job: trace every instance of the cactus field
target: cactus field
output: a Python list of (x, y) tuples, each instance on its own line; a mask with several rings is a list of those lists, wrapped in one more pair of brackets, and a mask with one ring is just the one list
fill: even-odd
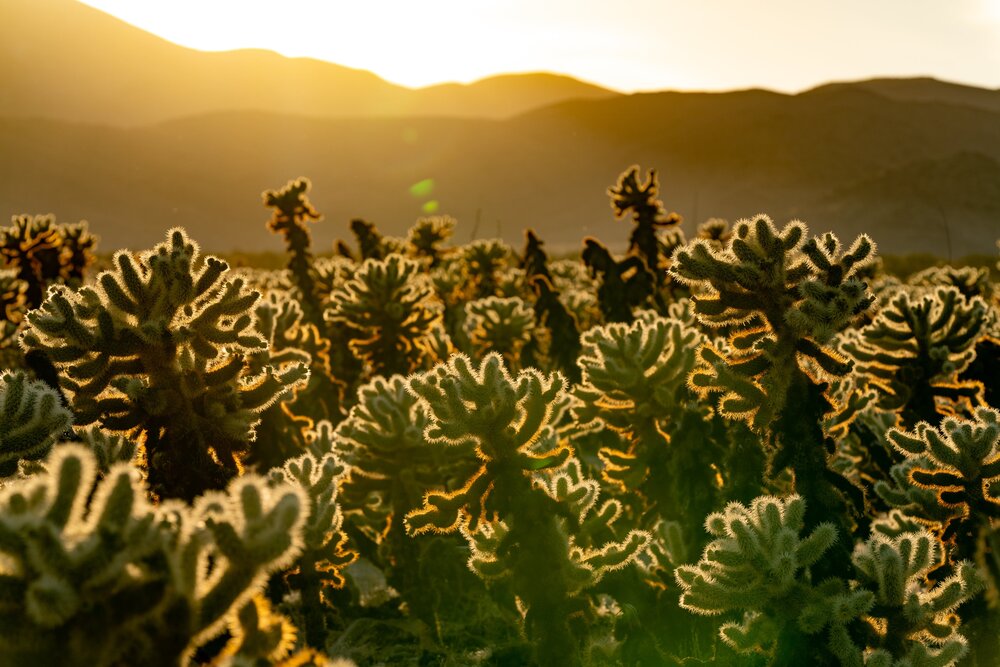
[[(871, 237), (841, 238), (798, 221), (710, 219), (688, 229), (660, 201), (656, 174), (631, 166), (607, 192), (624, 244), (584, 237), (574, 253), (555, 255), (532, 229), (519, 248), (489, 237), (461, 244), (450, 216), (420, 217), (403, 237), (385, 235), (365, 219), (346, 224), (312, 206), (305, 177), (263, 194), (259, 221), (285, 249), (283, 270), (238, 265), (199, 249), (197, 228), (164, 230), (163, 242), (148, 249), (99, 247), (100, 230), (34, 213), (15, 216), (0, 238), (0, 667), (28, 666), (635, 667), (682, 665), (899, 667), (1000, 666), (1000, 285), (988, 268), (938, 265), (905, 277), (887, 273)], [(341, 226), (343, 240), (327, 248), (312, 243), (314, 225)]]

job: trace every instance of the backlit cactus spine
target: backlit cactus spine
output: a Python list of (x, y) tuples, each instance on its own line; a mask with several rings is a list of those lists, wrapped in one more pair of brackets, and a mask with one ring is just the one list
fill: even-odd
[(980, 382), (959, 380), (958, 376), (974, 358), (976, 344), (987, 336), (990, 313), (987, 303), (979, 297), (966, 298), (955, 287), (940, 287), (931, 291), (902, 290), (885, 304), (873, 322), (843, 344), (843, 348), (858, 361), (862, 371), (875, 380), (882, 393), (880, 403), (883, 408), (899, 412), (904, 426), (912, 427), (922, 420), (936, 425), (946, 415), (966, 405), (981, 403), (983, 388)]
[(72, 413), (62, 405), (60, 397), (43, 383), (30, 380), (23, 371), (0, 373), (0, 476), (9, 476), (16, 472), (19, 461), (43, 458), (72, 423)]
[(298, 296), (307, 319), (318, 326), (322, 324), (323, 307), (318, 294), (311, 250), (311, 238), (307, 223), (319, 221), (322, 217), (314, 208), (306, 195), (312, 184), (305, 178), (300, 178), (286, 184), (285, 188), (275, 191), (267, 191), (262, 194), (264, 205), (273, 209), (272, 217), (267, 224), (269, 230), (280, 234), (284, 237), (290, 257), (288, 268), (298, 292)]
[(252, 442), (259, 413), (308, 375), (305, 365), (292, 362), (280, 370), (268, 365), (251, 375), (246, 356), (266, 347), (266, 342), (254, 328), (253, 307), (260, 295), (246, 289), (241, 278), (227, 279), (228, 265), (215, 257), (200, 258), (197, 248), (180, 228), (168, 233), (168, 240), (136, 258), (123, 250), (114, 256), (115, 269), (101, 273), (96, 284), (74, 291), (59, 285), (52, 289), (41, 308), (31, 313), (21, 341), (26, 350), (42, 350), (59, 368), (62, 387), (70, 396), (78, 425), (98, 422), (107, 430), (129, 432), (142, 442), (151, 487), (157, 495), (190, 499), (209, 488), (221, 488), (240, 471), (240, 462)]
[[(702, 322), (708, 326), (728, 327), (731, 332), (727, 351), (708, 344), (702, 346), (699, 363), (690, 376), (690, 386), (704, 396), (718, 396), (718, 406), (723, 415), (744, 420), (766, 437), (773, 454), (772, 473), (791, 468), (795, 475), (795, 489), (807, 502), (806, 526), (812, 528), (832, 518), (844, 535), (852, 534), (842, 493), (861, 505), (860, 492), (828, 468), (826, 459), (833, 446), (822, 430), (823, 417), (833, 409), (821, 379), (806, 371), (813, 368), (834, 377), (845, 375), (852, 366), (825, 345), (874, 302), (865, 283), (856, 274), (874, 259), (874, 245), (867, 236), (861, 236), (845, 251), (832, 233), (806, 240), (806, 225), (795, 221), (779, 231), (766, 216), (738, 222), (727, 245), (723, 251), (700, 239), (675, 252), (671, 274), (692, 286), (695, 311)], [(842, 572), (847, 560), (846, 547), (840, 546), (828, 564)]]
[(406, 374), (415, 371), (430, 346), (429, 336), (431, 327), (441, 316), (441, 306), (434, 296), (433, 289), (426, 275), (422, 274), (418, 262), (391, 253), (385, 260), (367, 259), (353, 278), (331, 294), (331, 306), (326, 313), (327, 320), (348, 326), (351, 332), (350, 349), (365, 362), (369, 376), (378, 375)]
[(615, 323), (593, 328), (582, 336), (583, 350), (578, 362), (582, 372), (582, 382), (573, 390), (578, 402), (573, 411), (581, 425), (594, 422), (621, 435), (628, 448), (623, 450), (613, 446), (605, 446), (598, 452), (604, 464), (602, 475), (626, 497), (641, 499), (638, 511), (644, 513), (643, 525), (654, 525), (659, 518), (681, 521), (684, 526), (696, 526), (706, 514), (717, 507), (721, 476), (713, 464), (722, 460), (723, 449), (713, 434), (710, 411), (698, 405), (687, 385), (687, 377), (694, 366), (698, 349), (706, 340), (700, 332), (675, 320), (656, 317), (648, 321), (637, 321), (629, 325)]
[(8, 565), (0, 575), (0, 654), (6, 664), (57, 664), (82, 667), (134, 664), (172, 666), (187, 663), (194, 649), (235, 620), (233, 614), (261, 588), (268, 573), (289, 563), (300, 547), (302, 526), (308, 512), (300, 489), (286, 485), (269, 489), (259, 478), (245, 477), (233, 482), (227, 490), (208, 494), (189, 506), (174, 500), (152, 508), (133, 465), (117, 464), (95, 486), (96, 466), (90, 451), (78, 445), (62, 445), (49, 458), (46, 471), (12, 483), (0, 490), (0, 553)]
[(605, 565), (624, 565), (646, 546), (649, 536), (636, 531), (623, 542), (574, 558), (559, 518), (565, 511), (545, 490), (534, 483), (535, 473), (561, 465), (571, 454), (569, 447), (559, 444), (553, 430), (554, 419), (565, 410), (564, 380), (558, 373), (546, 376), (528, 368), (512, 379), (496, 354), (489, 354), (476, 369), (465, 356), (457, 356), (429, 372), (410, 378), (410, 389), (424, 401), (432, 419), (425, 436), (430, 442), (475, 452), (483, 465), (456, 491), (429, 491), (422, 507), (407, 514), (406, 522), (411, 533), (463, 531), (476, 549), (472, 566), (483, 575), (507, 577), (525, 609), (525, 628), (540, 664), (581, 665), (580, 645), (569, 628), (568, 617), (582, 604), (577, 592)]

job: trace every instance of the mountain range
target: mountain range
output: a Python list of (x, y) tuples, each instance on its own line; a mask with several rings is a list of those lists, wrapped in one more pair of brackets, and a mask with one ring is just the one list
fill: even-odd
[(665, 206), (684, 215), (688, 229), (708, 217), (740, 218), (766, 211), (779, 223), (798, 217), (816, 231), (832, 229), (847, 237), (867, 231), (887, 253), (932, 252), (944, 257), (993, 252), (1000, 233), (1000, 92), (929, 79), (884, 79), (829, 84), (794, 95), (761, 90), (623, 94), (554, 74), (507, 75), (469, 84), (410, 89), (391, 84), (368, 72), (261, 51), (202, 52), (177, 46), (73, 0), (5, 0), (0, 20), (0, 201), (0, 215), (53, 212), (62, 220), (88, 219), (106, 249), (150, 246), (171, 226), (183, 225), (210, 250), (280, 250), (280, 241), (266, 232), (260, 192), (304, 174), (313, 180), (312, 201), (326, 217), (313, 228), (319, 250), (346, 234), (349, 219), (365, 216), (387, 233), (400, 234), (424, 211), (436, 210), (459, 218), (458, 240), (497, 235), (520, 245), (524, 227), (534, 227), (553, 249), (574, 249), (588, 233), (615, 244), (625, 240), (629, 226), (613, 219), (605, 191), (631, 163), (658, 169)]

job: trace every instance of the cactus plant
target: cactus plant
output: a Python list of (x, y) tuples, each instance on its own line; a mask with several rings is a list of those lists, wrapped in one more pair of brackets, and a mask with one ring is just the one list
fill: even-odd
[(424, 433), (428, 441), (475, 452), (483, 465), (462, 487), (453, 491), (430, 491), (425, 495), (423, 506), (406, 514), (407, 527), (411, 533), (463, 531), (474, 548), (472, 566), (482, 575), (507, 577), (525, 607), (525, 629), (541, 664), (580, 665), (580, 647), (567, 622), (568, 615), (582, 603), (576, 593), (607, 565), (628, 563), (645, 545), (649, 536), (634, 531), (623, 542), (605, 545), (597, 550), (573, 551), (558, 517), (566, 512), (545, 490), (532, 483), (536, 473), (563, 464), (572, 453), (554, 437), (554, 418), (565, 412), (564, 379), (557, 374), (545, 376), (531, 369), (523, 370), (513, 379), (502, 365), (499, 355), (489, 354), (476, 369), (466, 357), (458, 356), (428, 372), (410, 378), (410, 388), (426, 405), (432, 420)]
[(498, 295), (500, 274), (509, 264), (513, 256), (513, 251), (508, 246), (498, 239), (477, 240), (462, 248), (462, 256), (470, 283), (471, 293), (470, 298), (484, 298)]
[(351, 350), (365, 362), (369, 375), (407, 374), (413, 371), (421, 361), (421, 356), (426, 353), (430, 328), (441, 316), (439, 303), (435, 300), (432, 287), (416, 262), (392, 253), (384, 260), (367, 259), (354, 277), (331, 295), (331, 306), (326, 313), (327, 320), (346, 324), (353, 333), (349, 344)]
[(523, 347), (530, 341), (534, 324), (534, 313), (523, 300), (517, 297), (506, 298), (488, 297), (467, 302), (465, 306), (466, 315), (464, 325), (466, 333), (474, 351), (479, 357), (488, 352), (496, 352), (502, 356), (507, 367), (515, 370), (520, 367), (520, 354)]
[[(675, 247), (684, 243), (680, 229), (681, 217), (675, 213), (666, 214), (661, 201), (657, 197), (659, 186), (655, 170), (649, 170), (644, 182), (640, 184), (638, 180), (639, 167), (634, 165), (620, 175), (617, 184), (608, 190), (616, 218), (621, 219), (631, 212), (634, 227), (629, 239), (629, 251), (642, 259), (648, 272), (653, 276), (657, 287), (661, 286), (667, 277), (668, 261)], [(664, 230), (674, 237), (666, 245), (658, 236)]]
[[(726, 249), (719, 251), (700, 238), (675, 253), (671, 273), (692, 287), (695, 312), (705, 325), (730, 328), (730, 337), (724, 349), (707, 343), (701, 347), (700, 362), (690, 376), (690, 385), (703, 396), (717, 396), (719, 410), (730, 418), (745, 420), (756, 431), (764, 435), (773, 454), (771, 461), (772, 476), (788, 467), (795, 473), (795, 489), (807, 502), (806, 526), (812, 528), (831, 518), (845, 536), (852, 532), (845, 499), (851, 500), (858, 520), (865, 515), (860, 491), (827, 466), (826, 456), (834, 447), (822, 430), (823, 417), (834, 410), (822, 379), (811, 374), (814, 370), (833, 377), (845, 375), (852, 366), (827, 346), (834, 335), (870, 306), (874, 299), (856, 273), (873, 260), (874, 246), (868, 236), (861, 236), (845, 251), (832, 233), (806, 240), (806, 225), (795, 221), (779, 231), (766, 216), (738, 222)], [(848, 557), (842, 545), (835, 548), (826, 564), (842, 574)]]
[(446, 251), (443, 246), (453, 235), (456, 222), (453, 218), (446, 216), (433, 216), (418, 219), (410, 229), (407, 238), (410, 254), (418, 259), (426, 258), (431, 268), (439, 265)]
[(246, 355), (266, 347), (266, 342), (253, 328), (252, 308), (259, 295), (246, 289), (241, 279), (226, 279), (227, 264), (214, 257), (200, 258), (197, 248), (180, 228), (171, 231), (166, 242), (136, 258), (124, 251), (114, 255), (115, 269), (100, 274), (97, 285), (73, 291), (57, 285), (38, 311), (31, 312), (21, 344), (28, 350), (41, 350), (58, 365), (63, 389), (71, 396), (78, 425), (97, 422), (110, 431), (129, 431), (142, 442), (151, 488), (160, 495), (190, 499), (209, 488), (220, 488), (239, 471), (240, 463), (251, 443), (259, 413), (308, 375), (306, 366), (293, 362), (280, 371), (269, 365), (256, 374), (249, 373)]
[(720, 492), (720, 475), (712, 464), (722, 458), (723, 449), (713, 437), (710, 413), (696, 402), (687, 385), (687, 377), (695, 363), (695, 355), (706, 337), (676, 320), (656, 317), (649, 321), (638, 320), (630, 325), (615, 323), (593, 328), (582, 336), (583, 350), (578, 362), (582, 370), (582, 382), (573, 390), (578, 402), (573, 411), (581, 426), (595, 421), (622, 435), (628, 448), (622, 450), (613, 445), (605, 446), (598, 452), (604, 464), (602, 476), (622, 493), (641, 502), (640, 512), (647, 515), (642, 522), (651, 524), (660, 519), (676, 520), (687, 526), (697, 526), (699, 519), (715, 508)]
[(956, 288), (943, 287), (928, 291), (900, 290), (882, 309), (871, 325), (860, 330), (854, 338), (841, 346), (860, 363), (862, 371), (877, 381), (883, 395), (880, 403), (883, 408), (899, 412), (905, 426), (911, 427), (921, 420), (936, 424), (947, 414), (960, 408), (961, 403), (980, 404), (983, 388), (980, 382), (959, 380), (958, 376), (974, 358), (976, 343), (987, 335), (988, 309), (986, 302), (978, 297), (966, 298)]
[(582, 258), (594, 278), (600, 274), (601, 280), (597, 295), (599, 306), (606, 322), (631, 322), (634, 318), (632, 311), (647, 301), (655, 292), (656, 281), (641, 259), (635, 256), (630, 256), (620, 261), (615, 260), (608, 249), (596, 239), (586, 238)]
[(55, 443), (69, 427), (72, 421), (72, 414), (62, 403), (60, 397), (43, 383), (30, 380), (23, 371), (0, 373), (0, 476), (7, 476), (15, 473), (19, 461), (43, 458)]
[(268, 573), (290, 562), (299, 548), (306, 511), (301, 490), (287, 485), (268, 489), (259, 478), (245, 477), (233, 482), (226, 492), (212, 492), (190, 506), (174, 501), (152, 508), (134, 469), (128, 464), (116, 464), (97, 485), (94, 455), (80, 445), (65, 445), (52, 452), (46, 471), (0, 489), (0, 549), (8, 566), (0, 576), (3, 603), (0, 608), (4, 631), (0, 635), (0, 652), (8, 664), (111, 665), (131, 664), (164, 665), (185, 664), (194, 648), (226, 626), (235, 612), (261, 588)]
[(355, 560), (357, 554), (347, 548), (345, 535), (341, 531), (343, 517), (337, 502), (337, 493), (346, 469), (332, 452), (319, 458), (308, 452), (299, 457), (286, 461), (283, 467), (271, 469), (268, 480), (270, 485), (276, 488), (289, 485), (298, 486), (304, 491), (308, 505), (308, 518), (303, 527), (301, 552), (294, 563), (294, 569), (285, 575), (285, 580), (291, 589), (298, 592), (301, 600), (301, 611), (305, 618), (305, 641), (314, 648), (324, 649), (327, 632), (327, 618), (329, 611), (328, 589), (344, 586), (343, 569)]
[(317, 325), (321, 325), (323, 308), (317, 290), (311, 250), (311, 238), (307, 223), (320, 221), (322, 217), (315, 209), (306, 195), (312, 185), (308, 178), (299, 178), (286, 184), (282, 189), (274, 191), (265, 191), (262, 196), (265, 207), (273, 208), (272, 217), (267, 224), (269, 230), (284, 237), (290, 257), (288, 267), (297, 290), (297, 295), (307, 320)]

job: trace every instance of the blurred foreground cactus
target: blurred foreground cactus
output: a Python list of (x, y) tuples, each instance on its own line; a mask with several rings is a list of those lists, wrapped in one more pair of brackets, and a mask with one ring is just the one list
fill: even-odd
[(43, 458), (55, 443), (70, 426), (72, 419), (70, 411), (62, 405), (60, 397), (42, 382), (29, 380), (24, 372), (4, 372), (0, 377), (0, 476), (9, 476), (16, 472), (19, 461)]
[(288, 585), (301, 596), (301, 610), (305, 618), (305, 639), (310, 646), (324, 648), (328, 628), (326, 620), (329, 608), (328, 589), (342, 587), (345, 582), (341, 570), (354, 561), (357, 555), (346, 547), (346, 539), (341, 530), (343, 519), (337, 500), (339, 485), (347, 471), (333, 453), (329, 452), (319, 457), (309, 453), (288, 461), (280, 468), (271, 469), (268, 482), (272, 487), (297, 486), (303, 490), (308, 509), (308, 518), (303, 527), (300, 554), (294, 563), (294, 569), (284, 577)]
[(115, 269), (101, 273), (96, 284), (73, 291), (60, 285), (53, 288), (40, 308), (28, 315), (28, 327), (21, 340), (26, 350), (42, 350), (60, 369), (60, 383), (71, 399), (77, 424), (100, 423), (105, 429), (130, 433), (141, 442), (152, 489), (156, 495), (189, 499), (210, 488), (221, 488), (240, 471), (241, 460), (252, 443), (259, 413), (309, 375), (304, 363), (289, 363), (280, 370), (268, 365), (251, 375), (246, 356), (268, 345), (255, 329), (252, 309), (259, 295), (245, 288), (242, 278), (227, 278), (228, 265), (215, 257), (200, 258), (197, 248), (181, 228), (170, 231), (167, 242), (135, 257), (123, 250), (114, 256)]
[(0, 550), (7, 565), (0, 575), (0, 659), (4, 665), (164, 665), (186, 664), (194, 648), (236, 621), (236, 612), (263, 585), (266, 574), (289, 563), (300, 548), (302, 526), (309, 511), (300, 489), (286, 484), (269, 488), (259, 479), (247, 476), (232, 483), (226, 491), (209, 493), (190, 506), (174, 501), (151, 507), (135, 470), (128, 464), (116, 464), (102, 481), (95, 483), (97, 471), (92, 453), (79, 445), (63, 445), (49, 457), (48, 470), (0, 489)]

